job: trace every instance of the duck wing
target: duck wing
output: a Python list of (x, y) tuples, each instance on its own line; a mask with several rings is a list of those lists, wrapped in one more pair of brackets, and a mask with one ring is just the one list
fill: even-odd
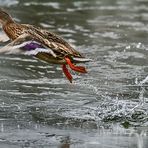
[(8, 44), (0, 49), (0, 53), (15, 54), (19, 53), (19, 54), (21, 53), (27, 55), (32, 55), (34, 56), (40, 53), (47, 53), (54, 57), (58, 57), (57, 56), (52, 50), (45, 46), (41, 44), (41, 43), (34, 40), (33, 39), (31, 35), (27, 34), (24, 33), (23, 35), (19, 36), (19, 37)]
[(60, 56), (63, 57), (67, 56), (78, 57), (83, 57), (82, 55), (71, 46), (70, 46), (68, 42), (67, 42), (62, 38), (55, 34), (46, 30), (32, 26), (33, 25), (23, 24), (24, 25), (22, 26), (26, 28), (26, 32), (32, 36), (36, 41), (41, 43), (51, 49)]

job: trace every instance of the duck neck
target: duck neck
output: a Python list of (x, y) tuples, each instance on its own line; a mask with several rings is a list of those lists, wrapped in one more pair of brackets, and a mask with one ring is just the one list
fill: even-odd
[(9, 20), (6, 22), (2, 24), (2, 27), (4, 31), (10, 39), (11, 39), (15, 38), (12, 36), (16, 35), (14, 33), (14, 27), (13, 26), (15, 25), (12, 25), (16, 23), (11, 19), (12, 20)]
[(2, 26), (2, 27), (4, 30), (4, 32), (6, 27), (7, 29), (7, 25), (8, 26), (13, 23), (14, 23), (14, 22), (11, 17), (10, 18), (6, 20), (1, 22)]
[(3, 27), (10, 23), (14, 23), (14, 20), (10, 17), (12, 16), (7, 16), (7, 18), (3, 17), (5, 18), (1, 21), (1, 23)]

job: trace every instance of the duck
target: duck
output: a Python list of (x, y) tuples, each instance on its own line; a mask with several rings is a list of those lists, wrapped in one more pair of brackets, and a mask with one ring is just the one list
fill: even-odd
[(10, 41), (5, 46), (0, 49), (0, 53), (15, 54), (22, 54), (32, 56), (48, 63), (57, 64), (61, 65), (63, 72), (71, 84), (73, 80), (73, 77), (69, 70), (76, 71), (76, 72), (85, 74), (87, 71), (85, 67), (76, 64), (88, 62), (91, 60), (89, 59), (84, 57), (80, 52), (75, 49), (66, 41), (63, 38), (56, 34), (45, 29), (29, 24), (21, 24), (15, 21), (8, 12), (7, 13), (4, 9), (0, 8), (0, 23), (4, 32), (5, 37), (2, 38), (3, 41)]

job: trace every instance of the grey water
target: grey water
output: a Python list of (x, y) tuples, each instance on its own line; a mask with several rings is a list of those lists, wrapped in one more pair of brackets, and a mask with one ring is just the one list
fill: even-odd
[[(79, 51), (92, 60), (91, 62), (85, 64), (88, 70), (88, 74), (82, 75), (73, 72), (74, 78), (73, 84), (69, 83), (64, 76), (59, 65), (48, 64), (31, 57), (19, 55), (0, 55), (0, 148), (95, 148), (148, 148), (148, 64), (148, 0), (75, 0), (71, 1), (67, 0), (60, 1), (56, 0), (0, 0), (0, 7), (5, 9), (20, 23), (27, 23), (42, 27), (58, 34), (64, 38), (70, 43)], [(1, 42), (0, 47), (4, 46)], [(1, 35), (3, 30), (0, 30)]]

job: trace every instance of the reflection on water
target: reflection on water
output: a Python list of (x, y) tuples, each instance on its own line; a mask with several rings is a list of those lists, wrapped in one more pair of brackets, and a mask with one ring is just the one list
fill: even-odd
[(47, 64), (27, 56), (0, 55), (0, 108), (0, 142), (3, 148), (8, 147), (12, 148), (49, 147), (58, 147), (63, 148), (76, 147), (80, 148), (84, 147), (95, 148), (101, 147), (106, 148), (110, 147), (115, 148), (125, 147), (132, 148), (148, 148), (148, 132), (147, 128), (148, 124), (148, 103), (147, 82), (148, 68), (147, 51), (148, 45), (147, 41), (148, 35), (148, 2), (145, 0), (100, 0), (86, 1), (80, 0), (71, 1), (45, 0), (42, 2), (38, 0), (6, 0), (4, 1), (0, 0), (0, 6), (8, 10), (17, 21), (23, 23), (28, 23), (43, 27), (59, 34), (72, 44), (80, 51), (94, 60), (86, 64), (89, 73), (85, 75), (75, 75), (75, 80), (73, 84), (69, 84), (63, 75), (59, 66)]

